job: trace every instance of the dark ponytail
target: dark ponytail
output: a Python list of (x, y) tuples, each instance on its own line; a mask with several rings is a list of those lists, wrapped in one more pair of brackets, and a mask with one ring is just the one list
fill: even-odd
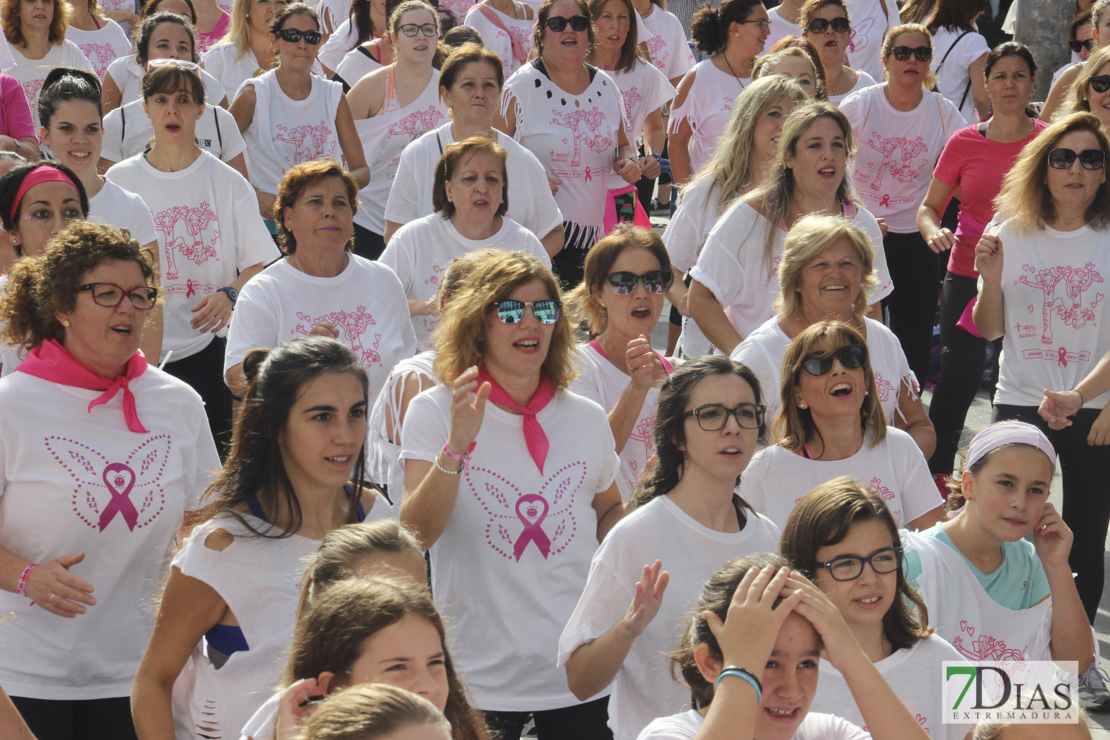
[(719, 8), (704, 7), (695, 13), (692, 20), (690, 37), (697, 49), (703, 54), (712, 55), (722, 52), (726, 48), (731, 24), (748, 20), (754, 8), (763, 6), (759, 0), (725, 0)]

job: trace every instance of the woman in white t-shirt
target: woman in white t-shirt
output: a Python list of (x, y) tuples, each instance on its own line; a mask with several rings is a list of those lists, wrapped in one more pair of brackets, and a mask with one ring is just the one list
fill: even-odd
[(433, 197), (436, 212), (406, 224), (395, 233), (378, 261), (395, 271), (404, 288), (417, 341), (430, 349), (431, 337), (439, 322), (437, 285), (442, 274), (453, 259), (468, 252), (484, 248), (495, 248), (507, 251), (522, 251), (550, 266), (551, 259), (535, 235), (505, 215), (511, 185), (507, 174), (505, 149), (481, 135), (454, 144), (440, 159), (435, 169)]
[[(930, 736), (907, 709), (868, 658), (830, 599), (779, 555), (763, 555), (732, 560), (707, 581), (672, 661), (689, 687), (695, 706), (691, 711), (656, 720), (639, 735), (639, 740), (768, 740), (787, 737), (802, 740), (900, 740), (910, 738), (924, 740)], [(844, 676), (854, 695), (859, 697), (867, 732), (837, 715), (809, 711), (817, 689), (819, 667), (823, 653)]]
[(593, 338), (579, 348), (581, 373), (571, 386), (572, 391), (597, 402), (607, 412), (621, 462), (618, 484), (625, 501), (632, 497), (654, 449), (654, 429), (660, 387), (674, 369), (672, 363), (650, 347), (650, 338), (662, 311), (664, 294), (673, 277), (665, 248), (659, 236), (649, 229), (622, 224), (596, 245), (587, 256), (583, 282), (566, 296), (576, 313), (584, 317)]
[(71, 14), (66, 34), (67, 39), (75, 43), (89, 61), (98, 78), (103, 78), (108, 65), (117, 58), (131, 53), (132, 42), (124, 29), (104, 14), (98, 0), (86, 0), (69, 3)]
[[(703, 332), (721, 352), (731, 353), (746, 336), (775, 315), (774, 302), (779, 292), (777, 276), (787, 230), (800, 218), (811, 213), (842, 214), (863, 230), (873, 245), (881, 241), (880, 227), (871, 213), (857, 205), (855, 191), (846, 171), (848, 159), (856, 152), (856, 141), (846, 115), (829, 102), (815, 101), (796, 106), (786, 119), (779, 137), (777, 158), (764, 178), (765, 186), (737, 200), (712, 228), (690, 274), (689, 310)], [(876, 251), (876, 287), (865, 296), (869, 306), (875, 304), (894, 290), (881, 252)]]
[[(1016, 419), (1047, 428), (1036, 412), (1044, 389), (1075, 389), (1110, 348), (1110, 329), (1099, 317), (1104, 275), (1110, 275), (1110, 231), (1107, 227), (1110, 193), (1106, 180), (1106, 158), (1110, 153), (1110, 143), (1098, 118), (1089, 113), (1074, 113), (1059, 120), (1026, 146), (1002, 184), (997, 219), (1003, 225), (987, 231), (976, 246), (976, 266), (980, 275), (980, 288), (973, 314), (976, 327), (987, 340), (1003, 337), (1003, 350), (993, 416), (995, 420)], [(1091, 429), (1102, 425), (1110, 393), (1084, 397), (1072, 424), (1063, 429), (1046, 431), (1063, 460), (1063, 519), (1076, 535), (1070, 561), (1077, 574), (1076, 584), (1092, 624), (1105, 581), (1103, 561), (1092, 554), (1102, 550), (1110, 517), (1110, 508), (1105, 501), (1105, 472), (1110, 461), (1110, 447), (1100, 446)]]
[(710, 231), (734, 199), (747, 193), (761, 181), (765, 171), (777, 157), (779, 136), (785, 120), (796, 104), (808, 99), (800, 86), (784, 77), (770, 77), (752, 82), (739, 97), (712, 159), (694, 177), (683, 190), (682, 198), (663, 235), (676, 279), (670, 289), (668, 296), (672, 303), (671, 325), (681, 324), (681, 335), (677, 337), (676, 356), (690, 358), (713, 353), (712, 345), (688, 314), (688, 290), (682, 279), (696, 263)]
[[(787, 236), (778, 273), (782, 296), (776, 303), (779, 313), (748, 336), (732, 353), (732, 358), (752, 368), (764, 387), (777, 389), (781, 381), (783, 359), (792, 340), (807, 327), (820, 320), (841, 320), (859, 331), (866, 341), (875, 375), (875, 383), (887, 423), (907, 432), (925, 455), (930, 455), (935, 447), (935, 434), (921, 401), (919, 392), (897, 339), (882, 323), (867, 317), (866, 291), (875, 286), (874, 250), (869, 239), (859, 228), (840, 216), (810, 215), (797, 221)], [(767, 400), (769, 418), (775, 421), (781, 409), (779, 393), (772, 393)]]
[(312, 71), (321, 37), (316, 11), (302, 3), (293, 3), (281, 8), (271, 23), (270, 41), (278, 59), (277, 68), (244, 82), (229, 109), (247, 143), (246, 158), (251, 181), (257, 192), (260, 213), (267, 219), (272, 217), (278, 183), (289, 168), (303, 162), (328, 158), (343, 163), (361, 188), (370, 182), (370, 174), (352, 116), (340, 84), (317, 77)]
[[(942, 675), (944, 661), (963, 662), (966, 658), (931, 628), (925, 602), (907, 582), (902, 570), (903, 550), (898, 528), (884, 500), (874, 489), (846, 476), (826, 482), (803, 496), (783, 527), (781, 553), (795, 569), (806, 574), (833, 602), (862, 649), (910, 712), (937, 740), (963, 740), (973, 724), (944, 723), (947, 708), (942, 697), (942, 682), (922, 678)], [(834, 714), (862, 727), (866, 724), (843, 675), (835, 668), (822, 663), (812, 710)]]
[(926, 26), (932, 35), (935, 52), (932, 60), (933, 72), (936, 76), (936, 90), (954, 104), (967, 122), (984, 121), (990, 117), (990, 100), (987, 93), (983, 69), (990, 49), (984, 37), (976, 31), (975, 21), (987, 6), (987, 0), (937, 0), (933, 12)]
[(502, 60), (505, 74), (509, 76), (527, 62), (533, 44), (532, 29), (536, 13), (531, 5), (513, 0), (483, 0), (467, 11), (464, 23), (478, 31), (484, 47), (493, 50)]
[(1061, 107), (1063, 115), (1076, 112), (1087, 111), (1098, 116), (1103, 125), (1104, 131), (1110, 131), (1110, 109), (1106, 104), (1110, 98), (1110, 47), (1097, 50), (1092, 54), (1073, 84), (1064, 103)]
[(442, 385), (418, 396), (409, 407), (402, 434), (405, 488), (401, 519), (432, 552), (431, 578), (436, 602), (452, 627), (451, 649), (460, 673), (466, 676), (476, 706), (484, 711), (495, 739), (519, 738), (528, 719), (534, 717), (539, 734), (578, 732), (584, 737), (605, 737), (606, 699), (578, 702), (553, 662), (560, 634), (572, 612), (597, 545), (624, 512), (615, 478), (618, 466), (613, 437), (601, 406), (566, 390), (573, 376), (574, 340), (571, 320), (562, 313), (558, 280), (540, 261), (519, 252), (492, 255), (474, 265), (466, 287), (453, 297), (442, 318), (434, 370)]
[(685, 362), (667, 381), (658, 397), (658, 415), (651, 431), (659, 460), (637, 492), (636, 510), (614, 527), (594, 556), (587, 584), (559, 642), (559, 662), (565, 666), (570, 687), (580, 697), (593, 696), (612, 684), (608, 721), (616, 740), (634, 740), (653, 719), (689, 708), (689, 692), (671, 678), (669, 653), (682, 637), (685, 618), (693, 610), (704, 582), (730, 557), (775, 550), (779, 529), (735, 494), (735, 484), (765, 435), (764, 414), (758, 382), (748, 368), (716, 355)]
[(207, 50), (203, 56), (203, 62), (206, 70), (219, 81), (230, 97), (234, 97), (245, 80), (255, 77), (274, 68), (277, 64), (276, 50), (270, 39), (269, 28), (272, 20), (283, 5), (279, 0), (235, 0), (230, 13), (230, 25), (227, 33), (221, 41)]
[(783, 362), (779, 391), (781, 411), (773, 426), (776, 444), (761, 451), (753, 460), (741, 482), (740, 494), (756, 509), (781, 527), (804, 494), (833, 477), (849, 475), (869, 483), (885, 500), (899, 528), (925, 529), (943, 517), (943, 503), (927, 468), (925, 458), (911, 437), (897, 428), (888, 427), (865, 340), (855, 328), (838, 321), (818, 321), (799, 333), (788, 347)]
[(668, 124), (670, 160), (675, 183), (682, 187), (711, 158), (739, 95), (751, 81), (751, 69), (757, 55), (763, 52), (770, 30), (767, 13), (760, 0), (726, 0), (719, 8), (703, 7), (693, 18), (690, 37), (699, 52), (709, 57), (687, 72), (679, 84)]
[[(325, 71), (332, 70), (331, 79), (341, 83), (345, 93), (366, 74), (381, 66), (394, 62), (394, 52), (387, 30), (387, 0), (354, 0), (349, 5), (348, 17), (328, 38), (320, 49), (318, 58)], [(318, 9), (323, 16), (327, 12), (323, 4)], [(327, 30), (327, 19), (323, 17), (323, 26)]]
[(25, 258), (13, 268), (0, 303), (6, 342), (34, 347), (15, 373), (0, 381), (0, 491), (0, 608), (6, 616), (0, 657), (0, 680), (37, 737), (66, 740), (90, 737), (136, 738), (130, 711), (131, 684), (153, 624), (152, 609), (172, 541), (188, 514), (199, 509), (199, 496), (219, 462), (197, 393), (149, 364), (138, 351), (148, 311), (157, 300), (157, 274), (139, 245), (112, 227), (79, 221), (58, 234), (41, 256)]
[(214, 733), (236, 735), (267, 698), (278, 679), (293, 630), (305, 558), (316, 552), (324, 535), (341, 526), (364, 520), (374, 509), (378, 494), (363, 479), (369, 382), (358, 358), (344, 344), (325, 337), (307, 337), (252, 351), (246, 362), (247, 388), (235, 426), (231, 452), (218, 479), (205, 491), (205, 512), (173, 560), (159, 606), (155, 629), (133, 683), (135, 729), (144, 737), (189, 738)]
[(830, 102), (838, 104), (852, 92), (875, 84), (875, 80), (866, 71), (853, 69), (848, 63), (846, 52), (851, 42), (852, 28), (845, 0), (809, 0), (801, 7), (800, 22), (803, 38), (811, 43), (817, 51), (822, 63), (825, 80), (826, 93)]

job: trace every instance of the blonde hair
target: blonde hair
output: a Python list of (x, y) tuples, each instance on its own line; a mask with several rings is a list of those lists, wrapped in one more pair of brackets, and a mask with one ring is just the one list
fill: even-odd
[(1095, 50), (1083, 65), (1079, 74), (1073, 83), (1068, 93), (1065, 103), (1053, 118), (1054, 122), (1071, 113), (1090, 111), (1089, 101), (1087, 99), (1087, 93), (1091, 78), (1098, 75), (1100, 69), (1110, 63), (1110, 45), (1105, 45)]
[(297, 740), (375, 740), (389, 736), (405, 728), (413, 726), (427, 726), (441, 729), (445, 738), (450, 738), (451, 727), (444, 715), (428, 700), (402, 689), (385, 684), (366, 684), (348, 688), (327, 699), (307, 720)]
[(875, 249), (867, 235), (848, 219), (840, 215), (811, 214), (801, 218), (792, 227), (786, 238), (783, 256), (779, 266), (780, 296), (776, 299), (775, 308), (779, 314), (785, 316), (801, 313), (802, 307), (799, 286), (804, 269), (827, 249), (840, 240), (846, 240), (851, 246), (860, 262), (862, 276), (859, 293), (853, 304), (853, 313), (857, 319), (862, 319), (868, 308), (868, 289), (878, 285), (874, 268)]
[(806, 61), (813, 69), (815, 98), (817, 93), (818, 75), (817, 68), (809, 54), (801, 46), (788, 46), (780, 50), (769, 53), (757, 59), (752, 67), (752, 80), (759, 79), (776, 74), (770, 70), (779, 63), (789, 58), (796, 58)]
[[(889, 30), (884, 38), (881, 49), (881, 58), (883, 62), (883, 74), (885, 82), (890, 80), (886, 68), (885, 62), (891, 54), (898, 36), (909, 33), (917, 33), (922, 35), (931, 49), (933, 49), (933, 42), (932, 35), (925, 26), (918, 23), (904, 23)], [(936, 83), (936, 77), (930, 66), (921, 80), (922, 87), (927, 91), (932, 90)]]
[[(233, 44), (237, 46), (236, 61), (251, 51), (251, 29), (249, 13), (252, 5), (256, 0), (233, 0), (228, 30), (215, 46), (219, 46)], [(261, 33), (268, 33), (268, 29), (264, 29)]]

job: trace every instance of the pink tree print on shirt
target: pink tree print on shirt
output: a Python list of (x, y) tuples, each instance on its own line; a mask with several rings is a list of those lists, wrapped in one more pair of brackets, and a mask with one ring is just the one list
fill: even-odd
[[(1051, 344), (1053, 340), (1052, 316), (1054, 308), (1063, 306), (1063, 299), (1053, 296), (1056, 287), (1060, 281), (1064, 277), (1059, 267), (1050, 267), (1036, 272), (1034, 280), (1025, 275), (1021, 275), (1018, 282), (1029, 287), (1040, 289), (1043, 295), (1042, 312), (1043, 330), (1041, 338), (1041, 344)], [(1026, 265), (1022, 268), (1029, 272), (1035, 272), (1033, 267)]]
[(633, 86), (628, 90), (621, 93), (626, 115), (631, 121), (633, 117), (633, 112), (638, 104), (642, 99), (637, 87)]
[[(877, 192), (881, 189), (884, 170), (888, 170), (893, 177), (900, 182), (905, 183), (911, 182), (918, 177), (920, 169), (926, 163), (922, 162), (916, 169), (913, 165), (913, 159), (927, 150), (927, 145), (921, 135), (912, 141), (902, 137), (893, 137), (885, 139), (877, 132), (873, 131), (867, 143), (870, 148), (881, 153), (884, 157), (877, 168), (875, 176), (870, 185), (870, 189)], [(897, 166), (893, 154), (897, 151), (901, 152), (900, 160), (902, 164)]]
[(90, 43), (88, 44), (80, 44), (79, 47), (85, 55), (93, 67), (95, 72), (99, 78), (103, 78), (105, 72), (109, 64), (116, 58), (116, 54), (109, 44), (105, 44)]
[(1063, 268), (1065, 275), (1065, 284), (1069, 297), (1073, 300), (1070, 308), (1065, 311), (1062, 305), (1056, 310), (1066, 324), (1076, 329), (1081, 329), (1089, 322), (1094, 322), (1095, 316), (1093, 309), (1082, 306), (1082, 295), (1094, 283), (1104, 283), (1103, 279), (1096, 269), (1093, 263), (1089, 262), (1082, 268), (1077, 268), (1069, 266)]
[(408, 136), (410, 141), (426, 131), (436, 127), (444, 116), (434, 105), (430, 105), (427, 109), (414, 112), (393, 123), (388, 130), (389, 136)]
[(653, 37), (646, 42), (649, 57), (654, 65), (659, 69), (665, 71), (666, 67), (666, 63), (669, 56), (665, 51), (666, 47), (666, 41), (660, 34)]
[(313, 328), (321, 323), (330, 323), (340, 330), (341, 337), (359, 357), (364, 367), (382, 363), (381, 355), (377, 350), (380, 345), (381, 334), (377, 333), (373, 334), (373, 341), (368, 347), (363, 336), (369, 326), (376, 326), (376, 322), (363, 305), (359, 305), (354, 312), (339, 310), (315, 317), (299, 311), (296, 316), (300, 322), (291, 330), (292, 334), (308, 336)]
[(290, 166), (304, 162), (322, 159), (331, 158), (334, 151), (334, 143), (328, 147), (329, 139), (332, 133), (332, 128), (322, 119), (318, 125), (302, 124), (291, 129), (280, 124), (276, 125), (277, 133), (274, 140), (294, 145), (294, 153), (291, 161), (288, 156), (283, 157)]
[[(604, 114), (595, 106), (588, 110), (576, 110), (565, 114), (552, 109), (552, 123), (558, 126), (568, 128), (573, 139), (573, 154), (570, 165), (575, 168), (581, 164), (581, 145), (584, 144), (594, 152), (599, 153), (612, 146), (611, 135), (601, 133), (600, 128), (604, 120)], [(568, 139), (563, 139), (564, 143), (569, 143)]]
[(201, 202), (195, 209), (186, 205), (174, 206), (163, 210), (154, 215), (155, 226), (164, 237), (166, 261), (166, 279), (175, 280), (179, 278), (179, 271), (176, 262), (176, 256), (178, 252), (196, 265), (200, 265), (217, 255), (216, 245), (219, 238), (219, 230), (213, 227), (209, 235), (209, 228), (218, 224), (217, 216), (207, 202)]

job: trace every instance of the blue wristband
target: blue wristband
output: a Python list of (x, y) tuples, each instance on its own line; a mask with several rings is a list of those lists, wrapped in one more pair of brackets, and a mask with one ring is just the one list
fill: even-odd
[(762, 691), (759, 680), (748, 671), (744, 669), (730, 666), (720, 672), (715, 684), (715, 689), (718, 687), (722, 679), (727, 676), (734, 676), (742, 679), (751, 685), (756, 694), (757, 704), (761, 704), (762, 700)]

